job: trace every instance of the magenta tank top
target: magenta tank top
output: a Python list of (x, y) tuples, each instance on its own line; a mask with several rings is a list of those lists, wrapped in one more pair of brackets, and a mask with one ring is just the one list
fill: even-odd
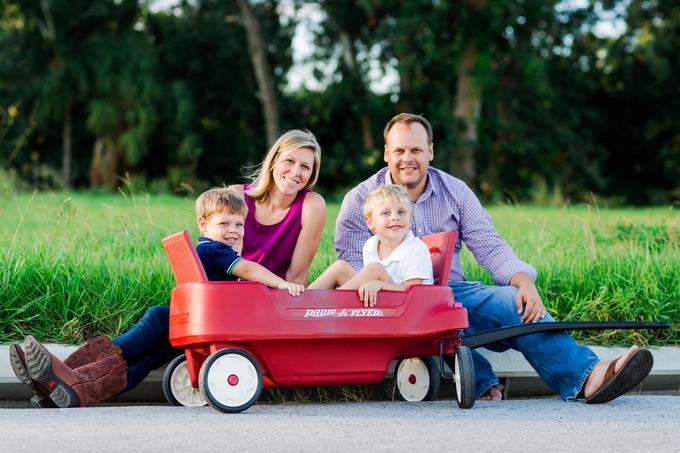
[(301, 230), (302, 210), (305, 197), (310, 190), (300, 191), (297, 195), (284, 219), (276, 224), (268, 225), (260, 224), (255, 217), (255, 202), (245, 192), (250, 185), (245, 183), (244, 188), (245, 200), (248, 207), (248, 212), (245, 223), (245, 229), (244, 241), (241, 255), (244, 259), (258, 263), (280, 277), (285, 279), (285, 275), (290, 266), (293, 253)]

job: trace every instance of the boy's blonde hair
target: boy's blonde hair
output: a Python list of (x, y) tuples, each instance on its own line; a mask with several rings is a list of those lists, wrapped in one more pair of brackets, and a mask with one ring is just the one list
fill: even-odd
[(281, 135), (267, 153), (262, 163), (250, 176), (253, 181), (247, 192), (250, 197), (257, 202), (264, 202), (267, 198), (269, 191), (273, 184), (273, 179), (272, 175), (274, 166), (279, 160), (280, 156), (284, 156), (297, 149), (302, 148), (310, 149), (314, 154), (314, 162), (311, 175), (307, 183), (302, 190), (311, 189), (314, 187), (318, 179), (320, 166), (321, 153), (321, 149), (316, 138), (310, 131), (296, 130), (291, 130)]
[(236, 192), (226, 187), (215, 187), (201, 194), (196, 201), (196, 214), (198, 218), (202, 218), (208, 221), (213, 215), (226, 212), (231, 215), (240, 215), (246, 218), (248, 209), (244, 199)]
[(410, 217), (413, 217), (413, 208), (406, 188), (400, 185), (390, 184), (386, 184), (380, 186), (365, 196), (363, 207), (364, 218), (369, 218), (372, 214), (376, 206), (382, 202), (389, 200), (392, 201), (396, 201), (404, 203), (407, 208)]

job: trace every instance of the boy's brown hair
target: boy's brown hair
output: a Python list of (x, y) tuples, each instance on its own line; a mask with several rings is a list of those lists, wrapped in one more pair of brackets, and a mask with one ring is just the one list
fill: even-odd
[(198, 218), (202, 218), (208, 221), (214, 214), (226, 212), (233, 215), (240, 215), (246, 218), (248, 209), (244, 199), (237, 193), (225, 187), (215, 187), (201, 194), (196, 201), (196, 214)]

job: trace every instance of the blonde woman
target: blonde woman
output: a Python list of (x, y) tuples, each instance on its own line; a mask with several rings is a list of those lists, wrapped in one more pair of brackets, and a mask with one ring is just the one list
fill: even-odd
[(286, 281), (308, 286), (308, 270), (319, 245), (326, 218), (326, 206), (323, 197), (311, 190), (317, 182), (320, 165), (321, 149), (314, 135), (310, 131), (292, 130), (283, 134), (269, 150), (260, 166), (251, 176), (253, 180), (252, 184), (234, 185), (229, 188), (244, 196), (248, 209), (245, 225), (245, 234), (241, 256), (247, 260), (257, 262)]

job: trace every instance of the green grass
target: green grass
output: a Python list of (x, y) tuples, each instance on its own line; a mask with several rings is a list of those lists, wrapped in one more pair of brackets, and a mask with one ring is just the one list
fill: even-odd
[(77, 343), (97, 332), (114, 336), (137, 321), (148, 306), (168, 304), (168, 290), (175, 283), (159, 241), (172, 232), (187, 228), (196, 233), (193, 216), (192, 201), (169, 197), (131, 197), (75, 193), (71, 194), (40, 194), (0, 200), (0, 304), (0, 342), (22, 339), (26, 334), (33, 334), (42, 339)]
[[(680, 299), (680, 214), (670, 209), (642, 209), (598, 210), (586, 207), (574, 207), (562, 209), (519, 207), (498, 207), (490, 210), (500, 234), (506, 238), (520, 258), (532, 264), (538, 271), (537, 285), (550, 313), (560, 320), (648, 320), (671, 321), (675, 328), (665, 331), (608, 331), (574, 334), (575, 338), (597, 344), (625, 345), (634, 342), (640, 344), (678, 344), (680, 337), (680, 320), (678, 314)], [(482, 269), (468, 251), (462, 259), (468, 279), (491, 283), (489, 274)]]
[[(115, 336), (135, 323), (149, 306), (167, 304), (174, 281), (160, 241), (165, 236), (187, 228), (194, 237), (198, 234), (193, 209), (194, 200), (167, 196), (140, 196), (87, 193), (39, 193), (15, 195), (0, 194), (0, 343), (21, 340), (29, 333), (41, 339), (76, 344), (95, 333)], [(596, 344), (622, 345), (631, 343), (661, 345), (680, 344), (680, 320), (678, 314), (680, 295), (680, 215), (669, 208), (598, 210), (592, 207), (542, 208), (500, 205), (489, 208), (499, 233), (508, 241), (520, 258), (532, 264), (539, 272), (537, 284), (550, 312), (560, 320), (648, 320), (671, 321), (675, 327), (667, 331), (609, 331), (576, 335), (577, 339)], [(328, 217), (320, 248), (310, 270), (310, 276), (315, 279), (335, 258), (332, 239), (339, 204), (328, 205)], [(461, 258), (468, 279), (491, 283), (489, 274), (477, 265), (470, 252), (464, 251)]]

